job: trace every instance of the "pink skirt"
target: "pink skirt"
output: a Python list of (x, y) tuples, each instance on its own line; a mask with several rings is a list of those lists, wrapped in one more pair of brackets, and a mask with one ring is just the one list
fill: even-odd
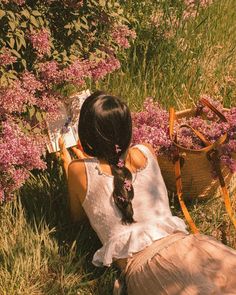
[(125, 276), (127, 291), (128, 295), (214, 295), (221, 295), (225, 294), (230, 295), (236, 294), (236, 251), (228, 247), (211, 237), (200, 234), (194, 234), (187, 235), (183, 233), (176, 233), (156, 241), (142, 251), (137, 253), (129, 259), (125, 271)]

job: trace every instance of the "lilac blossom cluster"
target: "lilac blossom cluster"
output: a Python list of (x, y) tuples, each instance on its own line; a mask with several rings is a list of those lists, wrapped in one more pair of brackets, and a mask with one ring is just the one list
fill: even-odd
[(44, 84), (40, 81), (31, 73), (26, 71), (21, 76), (18, 80), (13, 81), (8, 87), (0, 87), (0, 115), (4, 117), (7, 115), (12, 115), (24, 112), (27, 106), (36, 106), (42, 110), (47, 112), (50, 117), (55, 117), (57, 114), (60, 107), (60, 102), (58, 99), (58, 95), (46, 89)]
[(63, 82), (71, 83), (75, 85), (80, 86), (84, 84), (86, 78), (91, 78), (96, 81), (103, 78), (108, 74), (120, 68), (120, 62), (115, 56), (111, 54), (105, 58), (97, 61), (81, 60), (78, 59), (68, 66), (62, 69), (59, 64), (55, 61), (49, 61), (39, 64), (39, 71), (41, 80), (48, 88), (51, 85), (59, 84)]
[(167, 150), (171, 147), (172, 143), (169, 136), (169, 116), (167, 111), (161, 108), (159, 104), (155, 102), (149, 97), (144, 103), (144, 107), (143, 111), (132, 114), (133, 121), (134, 125), (133, 130), (133, 142), (134, 144), (142, 142), (150, 143), (156, 151), (157, 155), (161, 154)]
[(190, 18), (193, 18), (197, 16), (199, 8), (205, 9), (203, 8), (205, 8), (213, 3), (213, 0), (184, 0), (185, 10), (184, 8), (183, 17), (186, 20)]
[(44, 28), (38, 31), (31, 31), (29, 35), (29, 38), (31, 43), (33, 47), (36, 51), (38, 56), (41, 57), (45, 55), (50, 53), (51, 46), (50, 43), (50, 35), (47, 29)]
[[(203, 135), (208, 142), (213, 143), (226, 133), (227, 135), (227, 139), (225, 143), (219, 147), (220, 156), (222, 163), (226, 164), (231, 171), (232, 172), (236, 172), (236, 161), (233, 156), (236, 154), (236, 108), (225, 110), (219, 101), (215, 101), (208, 97), (210, 101), (226, 118), (228, 122), (224, 122), (214, 115), (210, 109), (202, 105), (198, 104), (198, 108), (201, 107), (203, 115), (181, 118), (176, 121), (174, 127), (175, 137), (179, 145), (185, 148), (196, 150), (202, 149), (205, 145), (196, 135), (191, 128), (195, 129)], [(133, 130), (133, 143), (147, 142), (153, 145), (157, 155), (160, 155), (164, 153), (170, 156), (174, 148), (173, 142), (171, 140), (169, 134), (169, 116), (167, 111), (160, 107), (160, 105), (152, 100), (149, 99), (144, 102), (144, 110), (137, 113), (133, 113), (133, 121), (134, 125)]]
[(17, 60), (17, 58), (13, 56), (12, 55), (9, 49), (5, 48), (4, 49), (3, 47), (2, 52), (0, 55), (0, 66), (4, 66), (9, 65), (13, 63)]
[(96, 63), (92, 63), (91, 68), (91, 72), (92, 78), (96, 81), (103, 78), (108, 74), (120, 68), (120, 63), (118, 59), (113, 55), (111, 55), (101, 60)]
[(113, 39), (114, 42), (120, 46), (124, 48), (128, 48), (130, 47), (129, 38), (134, 39), (136, 38), (136, 34), (135, 31), (129, 29), (128, 26), (124, 25), (119, 25), (121, 26), (116, 26), (113, 30), (111, 35)]
[(41, 156), (44, 150), (45, 140), (40, 136), (36, 136), (28, 135), (24, 134), (17, 124), (10, 119), (5, 120), (7, 121), (2, 122), (0, 141), (0, 151), (1, 149), (0, 158), (0, 201), (6, 200), (4, 198), (9, 198), (14, 191), (22, 185), (29, 176), (29, 170), (36, 168), (40, 169), (44, 169), (46, 166), (44, 162), (41, 158)]

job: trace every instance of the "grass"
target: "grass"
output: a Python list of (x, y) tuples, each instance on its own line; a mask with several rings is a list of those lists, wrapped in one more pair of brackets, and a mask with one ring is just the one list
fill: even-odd
[[(110, 75), (96, 86), (108, 90), (125, 98), (133, 110), (141, 110), (143, 101), (148, 96), (152, 96), (166, 107), (173, 105), (181, 109), (193, 104), (201, 94), (206, 93), (223, 101), (226, 106), (235, 105), (236, 83), (236, 4), (234, 0), (217, 0), (208, 8), (199, 12), (198, 18), (185, 21), (181, 18), (182, 8), (179, 1), (155, 1), (134, 1), (128, 0), (123, 3), (125, 10), (137, 32), (137, 37), (134, 43), (128, 51), (128, 56), (123, 57), (122, 70)], [(65, 179), (62, 171), (56, 159), (48, 156), (48, 169), (41, 173), (35, 172), (20, 191), (16, 199), (0, 208), (0, 295), (34, 295), (38, 294), (67, 295), (111, 294), (113, 281), (118, 271), (114, 268), (96, 268), (91, 265), (92, 255), (101, 244), (87, 221), (80, 225), (72, 224), (68, 215), (67, 206), (67, 192)], [(191, 213), (202, 233), (211, 234), (227, 244), (236, 248), (235, 233), (224, 210), (224, 206), (220, 198), (213, 198), (203, 201), (196, 200), (187, 204)], [(150, 14), (161, 9), (164, 13), (162, 21), (164, 28), (173, 33), (168, 38), (150, 24)], [(177, 200), (171, 197), (170, 202), (173, 212), (182, 217)], [(179, 22), (174, 28), (173, 13), (177, 15)], [(236, 199), (232, 197), (234, 209), (236, 209)]]

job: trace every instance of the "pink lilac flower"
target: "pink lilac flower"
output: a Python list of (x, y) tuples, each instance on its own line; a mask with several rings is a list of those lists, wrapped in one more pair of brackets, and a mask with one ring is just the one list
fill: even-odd
[(45, 146), (45, 139), (41, 136), (36, 136), (28, 135), (24, 134), (17, 124), (9, 119), (1, 123), (2, 127), (0, 141), (0, 188), (2, 188), (6, 195), (10, 194), (21, 186), (27, 178), (29, 174), (28, 171), (36, 168), (39, 169), (45, 169), (46, 165), (41, 158), (42, 153), (44, 152)]
[(202, 8), (203, 9), (212, 4), (213, 2), (213, 0), (184, 0), (184, 3), (186, 7), (184, 11), (183, 12), (183, 18), (186, 20), (190, 18), (195, 18), (197, 16), (198, 12), (198, 7)]
[(30, 40), (34, 49), (35, 49), (39, 57), (41, 57), (45, 55), (50, 53), (51, 46), (50, 45), (50, 35), (48, 31), (45, 28), (38, 31), (31, 31), (29, 37)]
[(59, 111), (61, 107), (62, 104), (60, 100), (59, 99), (58, 95), (52, 93), (46, 92), (44, 92), (36, 101), (36, 105), (42, 110), (46, 112), (47, 118), (47, 120), (52, 121), (57, 119), (60, 115)]
[(2, 51), (2, 53), (0, 53), (0, 66), (4, 66), (9, 65), (17, 61), (16, 57), (12, 56), (11, 51), (9, 49), (5, 48), (3, 48)]
[(127, 191), (131, 191), (132, 183), (130, 180), (126, 179), (125, 178), (124, 185), (124, 186)]
[(124, 48), (129, 48), (130, 46), (128, 38), (134, 39), (136, 38), (136, 34), (135, 31), (131, 30), (125, 25), (119, 25), (121, 26), (116, 26), (113, 30), (111, 34), (112, 37), (115, 43)]
[(91, 69), (92, 77), (95, 81), (104, 78), (107, 74), (111, 73), (117, 69), (121, 68), (120, 67), (120, 63), (119, 60), (114, 57), (116, 56), (111, 55), (110, 56), (104, 59), (99, 61), (98, 63), (94, 63), (91, 65)]
[(117, 166), (120, 168), (124, 167), (124, 160), (120, 159), (119, 160)]
[(30, 93), (35, 94), (36, 91), (42, 91), (44, 88), (42, 83), (38, 80), (36, 78), (33, 73), (26, 71), (22, 74), (21, 80), (23, 88), (29, 92)]
[(126, 197), (121, 196), (117, 196), (117, 200), (123, 203), (128, 203), (128, 199), (124, 198)]
[(236, 172), (236, 161), (230, 156), (232, 155), (221, 155), (220, 160), (221, 158), (221, 162), (229, 168), (232, 173)]
[(0, 188), (0, 203), (4, 202), (5, 200), (5, 195), (4, 190)]
[(167, 111), (161, 108), (159, 104), (154, 102), (152, 99), (146, 99), (144, 103), (144, 110), (140, 112), (132, 114), (133, 120), (133, 144), (136, 144), (142, 142), (150, 143), (154, 148), (157, 154), (162, 154), (163, 151), (171, 147), (172, 143), (169, 137), (169, 115)]
[(45, 168), (45, 164), (40, 158), (44, 150), (44, 146), (45, 142), (43, 140), (40, 136), (33, 136), (24, 134), (21, 130), (17, 124), (10, 120), (2, 121), (2, 129), (0, 143), (0, 148), (1, 152), (0, 157), (0, 163), (1, 167), (5, 167), (5, 168), (9, 167), (14, 164), (19, 166), (19, 165), (23, 166), (29, 170), (36, 168)]
[(63, 79), (63, 75), (62, 71), (60, 71), (58, 63), (55, 61), (47, 61), (49, 62), (40, 63), (39, 66), (39, 71), (41, 79), (42, 82), (47, 86), (51, 85), (52, 84), (56, 84), (60, 83)]
[(86, 78), (91, 76), (91, 65), (90, 61), (86, 60), (79, 60), (79, 59), (73, 62), (73, 63), (63, 70), (63, 78), (64, 80), (72, 83), (77, 85), (81, 85), (84, 84)]
[(23, 110), (23, 106), (27, 104), (32, 105), (35, 103), (35, 97), (25, 89), (23, 88), (20, 80), (17, 80), (12, 83), (9, 87), (5, 88), (0, 88), (0, 114), (9, 113), (19, 112), (20, 114)]
[(11, 170), (10, 172), (11, 180), (13, 181), (15, 189), (16, 188), (20, 188), (22, 184), (26, 181), (29, 176), (29, 171), (23, 168), (19, 168), (17, 169)]

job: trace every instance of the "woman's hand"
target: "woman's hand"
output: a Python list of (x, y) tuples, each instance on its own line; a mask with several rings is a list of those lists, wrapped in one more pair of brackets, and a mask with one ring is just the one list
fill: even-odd
[[(72, 159), (70, 154), (65, 145), (64, 139), (61, 136), (58, 141), (59, 146), (60, 150), (60, 152), (56, 154), (61, 159), (63, 163), (63, 167), (67, 177), (68, 177), (68, 169), (69, 165), (72, 161), (74, 159)], [(83, 159), (88, 157), (80, 150), (80, 149), (76, 147), (72, 147), (72, 150), (77, 157), (79, 159)]]

